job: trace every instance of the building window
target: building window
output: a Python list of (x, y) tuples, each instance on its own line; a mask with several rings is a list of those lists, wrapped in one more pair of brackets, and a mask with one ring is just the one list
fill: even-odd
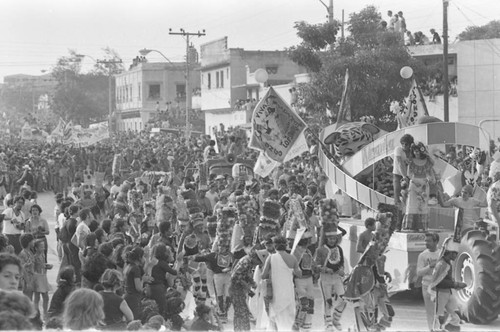
[(141, 93), (142, 95), (141, 87), (141, 83), (138, 83), (138, 99), (140, 102), (141, 98)]
[(151, 99), (160, 99), (161, 96), (160, 91), (160, 84), (150, 84), (149, 87), (149, 91), (148, 98)]
[(219, 72), (218, 70), (216, 73), (216, 88), (219, 88), (220, 87)]
[(186, 88), (185, 84), (177, 84), (176, 87), (176, 94), (177, 98), (185, 98), (186, 96)]
[(224, 72), (222, 71), (220, 71), (220, 88), (223, 88), (224, 86)]
[(211, 89), (211, 73), (208, 73), (207, 76), (207, 85), (208, 89)]

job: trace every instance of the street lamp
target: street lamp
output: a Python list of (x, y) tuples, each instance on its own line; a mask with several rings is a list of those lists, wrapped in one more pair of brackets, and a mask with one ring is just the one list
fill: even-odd
[[(186, 82), (185, 89), (186, 89), (185, 93), (186, 97), (185, 105), (186, 115), (186, 124), (185, 122), (186, 127), (185, 131), (186, 135), (186, 139), (188, 139), (190, 130), (189, 129), (189, 102), (190, 94), (188, 93), (189, 85), (189, 61), (187, 56), (186, 61), (186, 72), (185, 76)], [(139, 52), (142, 56), (146, 56), (148, 54), (152, 52), (157, 52), (171, 64), (174, 65), (161, 51), (153, 49), (148, 49), (144, 48), (144, 49), (139, 50)]]
[(173, 64), (169, 58), (164, 55), (161, 51), (153, 49), (148, 49), (144, 48), (144, 49), (139, 50), (139, 53), (143, 56), (145, 56), (152, 52), (154, 52), (158, 53), (164, 58), (171, 64), (173, 65)]

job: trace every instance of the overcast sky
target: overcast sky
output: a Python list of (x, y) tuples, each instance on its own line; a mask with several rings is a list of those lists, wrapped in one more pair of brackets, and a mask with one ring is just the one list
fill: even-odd
[[(319, 0), (136, 0), (0, 0), (0, 83), (6, 75), (22, 73), (37, 75), (52, 68), (58, 57), (68, 54), (68, 49), (76, 49), (79, 53), (89, 55), (96, 59), (103, 58), (102, 48), (108, 46), (117, 51), (124, 61), (126, 69), (141, 48), (158, 49), (173, 61), (182, 61), (185, 53), (185, 40), (180, 36), (168, 35), (169, 27), (178, 32), (181, 27), (190, 32), (206, 29), (206, 36), (191, 39), (198, 50), (200, 44), (228, 36), (229, 47), (251, 50), (280, 50), (298, 43), (293, 23), (302, 20), (313, 24), (326, 21), (327, 10)], [(383, 18), (387, 19), (386, 12), (390, 9), (395, 12), (403, 10), (408, 29), (414, 32), (420, 30), (429, 36), (429, 28), (435, 28), (441, 35), (442, 29), (442, 0), (334, 0), (334, 17), (341, 21), (343, 8), (347, 22), (350, 13), (359, 11), (367, 5), (373, 4), (381, 11)], [(500, 17), (500, 0), (450, 0), (449, 13), (449, 33), (451, 42), (466, 26), (484, 24)], [(163, 61), (161, 57), (152, 54), (147, 57), (151, 61)], [(91, 67), (93, 61), (89, 58), (84, 61), (84, 67)], [(327, 6), (329, 0), (322, 0)]]

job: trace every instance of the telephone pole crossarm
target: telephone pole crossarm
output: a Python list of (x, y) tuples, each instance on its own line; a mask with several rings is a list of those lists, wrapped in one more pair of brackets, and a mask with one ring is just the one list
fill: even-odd
[(190, 46), (189, 41), (190, 36), (194, 36), (201, 37), (206, 35), (205, 30), (194, 32), (188, 32), (181, 28), (179, 32), (173, 32), (172, 29), (169, 29), (169, 35), (180, 35), (186, 37), (186, 53), (185, 86), (185, 90), (186, 102), (185, 100), (186, 108), (186, 127), (185, 131), (186, 137), (186, 144), (189, 144), (190, 131), (189, 112), (191, 100), (189, 71), (190, 73), (189, 60), (189, 50)]

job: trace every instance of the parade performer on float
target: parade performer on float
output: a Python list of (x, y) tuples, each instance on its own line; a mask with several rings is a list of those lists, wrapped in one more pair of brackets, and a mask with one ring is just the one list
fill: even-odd
[(409, 179), (408, 190), (408, 197), (406, 207), (406, 213), (404, 217), (403, 226), (403, 231), (416, 231), (424, 232), (428, 229), (429, 213), (428, 207), (429, 189), (429, 185), (436, 182), (435, 176), (433, 168), (434, 162), (427, 152), (427, 150), (423, 143), (418, 142), (411, 146), (411, 157), (409, 161), (407, 174)]

